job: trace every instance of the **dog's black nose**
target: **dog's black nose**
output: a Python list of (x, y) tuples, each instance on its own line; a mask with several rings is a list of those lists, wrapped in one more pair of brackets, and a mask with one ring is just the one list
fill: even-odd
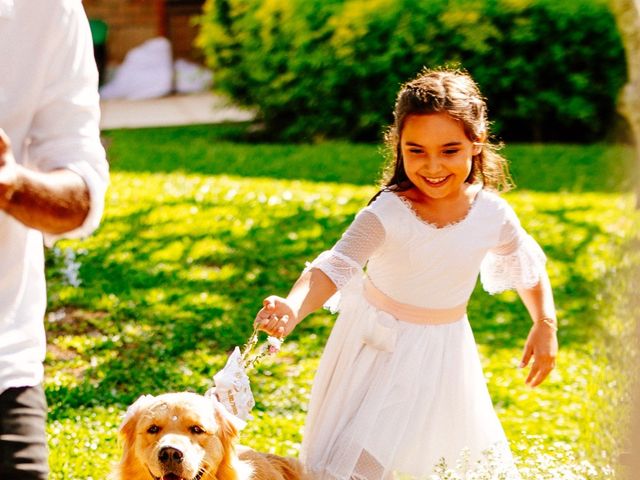
[(164, 447), (160, 449), (158, 454), (158, 458), (161, 463), (165, 465), (172, 464), (178, 464), (182, 463), (183, 459), (183, 453), (179, 450), (175, 448), (171, 447)]

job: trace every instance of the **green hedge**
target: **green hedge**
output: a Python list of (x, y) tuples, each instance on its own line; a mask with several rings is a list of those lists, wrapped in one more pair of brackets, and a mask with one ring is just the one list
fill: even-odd
[(536, 140), (592, 141), (604, 137), (614, 118), (616, 96), (627, 74), (621, 42), (613, 19), (605, 0), (410, 0), (206, 0), (198, 41), (215, 73), (216, 88), (245, 105), (257, 106), (270, 134), (284, 140), (304, 140), (331, 137), (376, 139), (389, 120), (394, 98), (400, 84), (417, 73), (424, 66), (461, 65), (475, 77), (487, 97), (495, 131), (505, 139)]

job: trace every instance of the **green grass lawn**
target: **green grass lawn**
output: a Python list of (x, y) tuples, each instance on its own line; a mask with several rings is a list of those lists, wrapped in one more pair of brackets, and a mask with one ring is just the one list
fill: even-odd
[[(242, 345), (250, 334), (253, 317), (267, 293), (285, 294), (306, 262), (330, 247), (373, 193), (381, 165), (380, 149), (373, 145), (332, 142), (315, 145), (253, 144), (242, 139), (243, 126), (194, 127), (112, 131), (105, 134), (112, 166), (112, 178), (103, 225), (86, 241), (62, 241), (48, 254), (49, 310), (46, 322), (49, 344), (46, 366), (46, 389), (50, 407), (49, 420), (51, 479), (103, 479), (120, 454), (116, 431), (125, 408), (140, 395), (180, 390), (205, 391), (235, 345)], [(468, 309), (494, 402), (526, 479), (613, 478), (617, 455), (625, 448), (623, 429), (631, 371), (624, 366), (638, 361), (632, 338), (634, 313), (625, 298), (635, 288), (628, 274), (639, 262), (631, 241), (638, 225), (632, 195), (627, 192), (631, 184), (630, 149), (622, 146), (515, 145), (505, 149), (519, 188), (506, 196), (529, 231), (545, 249), (559, 313), (561, 352), (557, 368), (546, 383), (534, 390), (524, 387), (525, 372), (516, 368), (530, 322), (515, 293), (491, 297), (478, 288)], [(265, 360), (250, 376), (257, 404), (253, 418), (241, 435), (243, 443), (265, 451), (297, 455), (309, 392), (315, 369), (334, 317), (321, 311), (305, 321), (286, 342), (279, 356)], [(79, 267), (80, 288), (70, 285), (68, 270)]]

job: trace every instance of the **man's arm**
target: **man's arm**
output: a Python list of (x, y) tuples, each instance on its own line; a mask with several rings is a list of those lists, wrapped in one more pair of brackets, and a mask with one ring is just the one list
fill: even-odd
[(11, 215), (26, 226), (48, 233), (57, 234), (68, 232), (82, 225), (89, 211), (90, 205), (89, 191), (83, 179), (73, 171), (62, 169), (44, 173), (31, 170), (17, 164), (11, 151), (10, 142), (4, 131), (0, 128), (0, 209)]

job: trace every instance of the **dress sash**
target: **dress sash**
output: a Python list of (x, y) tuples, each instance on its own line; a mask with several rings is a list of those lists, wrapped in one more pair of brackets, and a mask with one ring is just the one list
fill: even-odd
[(399, 320), (411, 323), (420, 324), (443, 324), (452, 323), (462, 318), (466, 313), (467, 302), (451, 308), (426, 308), (398, 302), (381, 291), (367, 277), (364, 282), (364, 296), (369, 303), (375, 307), (390, 314)]

